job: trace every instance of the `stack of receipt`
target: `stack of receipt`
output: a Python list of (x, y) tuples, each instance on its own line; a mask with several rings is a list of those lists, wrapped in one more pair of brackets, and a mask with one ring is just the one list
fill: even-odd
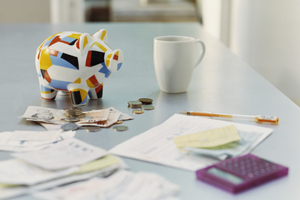
[(26, 152), (20, 153), (13, 153), (10, 155), (16, 159), (0, 161), (0, 199), (5, 198), (34, 193), (38, 191), (77, 181), (88, 179), (97, 176), (105, 177), (124, 167), (124, 163), (117, 157), (110, 155), (103, 149), (91, 145), (74, 138), (68, 138), (39, 151)]

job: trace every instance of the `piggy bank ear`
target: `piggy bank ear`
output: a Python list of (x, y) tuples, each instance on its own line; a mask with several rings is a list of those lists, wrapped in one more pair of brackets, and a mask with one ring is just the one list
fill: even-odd
[(122, 51), (119, 49), (116, 50), (108, 52), (108, 50), (105, 55), (105, 63), (107, 68), (112, 72), (118, 71), (121, 68), (124, 58)]
[(91, 35), (90, 35), (86, 33), (85, 33), (81, 35), (76, 44), (76, 47), (83, 52), (87, 47), (87, 46), (89, 45), (86, 45), (92, 41), (92, 39)]
[(107, 31), (104, 29), (102, 29), (98, 31), (92, 36), (95, 38), (102, 40), (103, 42), (107, 43)]

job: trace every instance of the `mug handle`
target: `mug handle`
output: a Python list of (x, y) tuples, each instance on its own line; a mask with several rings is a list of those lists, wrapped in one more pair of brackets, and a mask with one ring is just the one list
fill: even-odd
[(203, 43), (200, 39), (196, 39), (195, 42), (195, 43), (199, 43), (202, 47), (202, 49), (201, 54), (196, 63), (194, 68), (195, 68), (199, 65), (203, 58), (205, 54), (205, 49), (206, 51), (205, 46), (204, 41)]

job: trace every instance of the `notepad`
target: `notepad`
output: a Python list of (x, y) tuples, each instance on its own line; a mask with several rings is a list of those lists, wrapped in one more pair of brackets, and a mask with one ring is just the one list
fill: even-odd
[(233, 125), (229, 125), (231, 126), (227, 126), (219, 128), (204, 131), (196, 133), (190, 134), (185, 135), (174, 138), (174, 141), (178, 148), (188, 147), (203, 148), (209, 148), (218, 147), (224, 145), (241, 140), (241, 138), (236, 127)]

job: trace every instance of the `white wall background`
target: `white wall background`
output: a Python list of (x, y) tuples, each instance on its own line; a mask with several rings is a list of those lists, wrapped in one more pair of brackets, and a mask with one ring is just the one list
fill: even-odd
[(49, 0), (0, 0), (0, 23), (30, 23), (35, 22), (37, 23), (50, 22), (50, 19)]
[[(300, 11), (300, 0), (207, 0), (200, 1), (202, 11), (204, 27), (205, 29), (228, 45), (231, 50), (249, 64), (286, 95), (295, 102), (300, 104)], [(222, 22), (226, 14), (229, 20)], [(227, 6), (227, 11), (223, 8)], [(227, 37), (223, 36), (228, 33)]]

